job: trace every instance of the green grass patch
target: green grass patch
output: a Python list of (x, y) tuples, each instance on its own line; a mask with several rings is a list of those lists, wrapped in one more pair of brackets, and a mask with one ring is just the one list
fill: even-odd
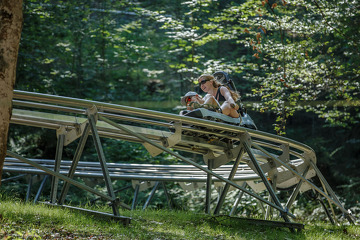
[[(101, 218), (78, 211), (53, 207), (46, 205), (25, 203), (19, 200), (7, 200), (0, 200), (0, 238), (7, 239), (128, 239), (204, 239), (316, 239), (360, 239), (360, 226), (350, 225), (334, 226), (328, 223), (316, 222), (305, 224), (305, 229), (299, 232), (291, 232), (288, 228), (280, 227), (259, 226), (237, 219), (223, 216), (217, 217), (185, 211), (157, 210), (147, 210), (121, 211), (121, 215), (132, 218), (130, 225), (126, 227), (117, 221)], [(109, 211), (109, 209), (91, 209), (94, 210)]]

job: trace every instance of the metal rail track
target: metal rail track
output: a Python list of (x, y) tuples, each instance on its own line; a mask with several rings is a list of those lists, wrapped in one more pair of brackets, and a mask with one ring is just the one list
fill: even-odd
[[(295, 217), (288, 211), (302, 187), (306, 186), (326, 200), (331, 208), (334, 216), (333, 205), (340, 209), (350, 222), (354, 222), (350, 214), (342, 205), (320, 171), (316, 166), (316, 155), (312, 148), (302, 143), (281, 136), (224, 123), (138, 108), (88, 100), (14, 90), (13, 113), (11, 123), (52, 129), (57, 131), (58, 139), (58, 152), (55, 161), (61, 164), (61, 153), (63, 147), (80, 138), (78, 148), (68, 175), (70, 179), (74, 176), (83, 148), (84, 143), (89, 135), (93, 136), (100, 163), (107, 185), (110, 200), (114, 206), (119, 205), (114, 196), (109, 172), (101, 146), (100, 137), (112, 138), (141, 143), (154, 156), (162, 152), (166, 152), (195, 167), (207, 175), (207, 184), (206, 211), (210, 214), (210, 194), (213, 177), (225, 185), (214, 212), (218, 214), (228, 191), (232, 187), (246, 193), (272, 208), (279, 211), (285, 222), (290, 222), (289, 216)], [(257, 174), (263, 187), (270, 194), (270, 200), (266, 200), (255, 192), (244, 188), (234, 181), (240, 163), (246, 164)], [(191, 160), (180, 155), (172, 150), (178, 150), (190, 152), (202, 155), (207, 167), (198, 164)], [(286, 204), (280, 203), (276, 190), (295, 186), (293, 193)], [(232, 167), (227, 177), (220, 176), (214, 169), (229, 163)], [(59, 175), (60, 164), (56, 170), (46, 172), (60, 178), (68, 183), (75, 184)], [(19, 159), (33, 166), (38, 167), (35, 163), (9, 152), (8, 155)], [(308, 179), (316, 175), (320, 178), (321, 187), (317, 186)], [(68, 186), (64, 186), (60, 198), (61, 204), (67, 192)], [(114, 215), (118, 215), (118, 211), (113, 207)]]

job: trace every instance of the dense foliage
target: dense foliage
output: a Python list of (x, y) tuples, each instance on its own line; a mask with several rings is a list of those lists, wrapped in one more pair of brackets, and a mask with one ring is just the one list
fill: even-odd
[(196, 88), (196, 77), (205, 72), (211, 73), (217, 70), (225, 70), (231, 74), (244, 96), (261, 100), (257, 106), (260, 111), (274, 111), (278, 116), (276, 130), (279, 134), (284, 134), (286, 120), (297, 110), (313, 111), (320, 117), (325, 118), (330, 125), (348, 126), (358, 123), (359, 115), (357, 108), (359, 97), (359, 34), (358, 1), (321, 1), (311, 0), (289, 1), (254, 1), (177, 1), (169, 4), (165, 1), (85, 1), (68, 2), (64, 1), (40, 1), (29, 0), (24, 3), (25, 17), (19, 61), (17, 88), (107, 101), (132, 100), (150, 100), (159, 101), (171, 98), (176, 99), (190, 89)]
[[(256, 101), (250, 109), (254, 112), (253, 118), (259, 122), (260, 129), (292, 137), (313, 146), (318, 155), (320, 168), (332, 177), (332, 185), (344, 187), (343, 196), (351, 190), (359, 192), (360, 180), (356, 171), (359, 166), (359, 95), (360, 33), (358, 28), (360, 19), (359, 0), (326, 1), (322, 0), (255, 0), (240, 1), (220, 0), (165, 1), (161, 0), (143, 1), (85, 0), (71, 1), (49, 0), (24, 0), (24, 24), (18, 61), (16, 89), (111, 102), (136, 101), (152, 101), (156, 110), (160, 102), (176, 100), (189, 90), (199, 91), (195, 78), (203, 73), (212, 73), (218, 70), (228, 71), (242, 94), (243, 101)], [(35, 138), (23, 138), (20, 130), (13, 129), (11, 135), (10, 148), (23, 152), (31, 150), (34, 157), (50, 157), (54, 152), (55, 144), (49, 140), (49, 134), (45, 131), (34, 133)], [(135, 161), (174, 161), (165, 155), (151, 160), (141, 146), (124, 142), (117, 146), (115, 151), (108, 151), (110, 161), (125, 161), (130, 157)], [(359, 199), (358, 195), (347, 196), (351, 205)], [(111, 141), (105, 140), (105, 149), (114, 149)], [(175, 111), (170, 108), (162, 111)], [(70, 158), (72, 153), (65, 152)]]
[(223, 69), (233, 74), (242, 90), (250, 90), (243, 87), (244, 83), (250, 83), (252, 92), (246, 96), (257, 97), (262, 102), (256, 107), (262, 111), (271, 111), (276, 112), (278, 116), (275, 129), (278, 134), (284, 134), (286, 120), (298, 110), (314, 111), (320, 118), (325, 118), (330, 125), (348, 126), (358, 123), (359, 117), (358, 109), (352, 109), (354, 102), (358, 105), (359, 95), (359, 33), (358, 26), (359, 22), (358, 1), (268, 1), (254, 1), (232, 2), (194, 1), (183, 3), (185, 11), (181, 18), (177, 16), (167, 16), (167, 11), (153, 11), (151, 16), (158, 22), (164, 23), (162, 28), (166, 29), (168, 36), (173, 39), (173, 52), (181, 57), (181, 63), (172, 65), (178, 72), (187, 73), (190, 81), (203, 72), (212, 72)]

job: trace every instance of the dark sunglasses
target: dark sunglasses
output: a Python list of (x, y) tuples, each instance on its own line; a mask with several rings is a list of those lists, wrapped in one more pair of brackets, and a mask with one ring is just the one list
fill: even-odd
[(203, 80), (199, 82), (199, 84), (200, 86), (204, 84), (209, 81), (211, 80)]

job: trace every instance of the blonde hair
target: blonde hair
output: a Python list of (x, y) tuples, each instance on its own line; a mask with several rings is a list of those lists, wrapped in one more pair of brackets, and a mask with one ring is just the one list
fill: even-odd
[(213, 75), (209, 74), (203, 74), (197, 79), (200, 84), (200, 80), (205, 80), (212, 81), (213, 85), (214, 88), (218, 88), (222, 86), (226, 87), (230, 92), (231, 96), (235, 102), (240, 99), (240, 94), (236, 91), (231, 90), (228, 86), (223, 84), (216, 79)]

